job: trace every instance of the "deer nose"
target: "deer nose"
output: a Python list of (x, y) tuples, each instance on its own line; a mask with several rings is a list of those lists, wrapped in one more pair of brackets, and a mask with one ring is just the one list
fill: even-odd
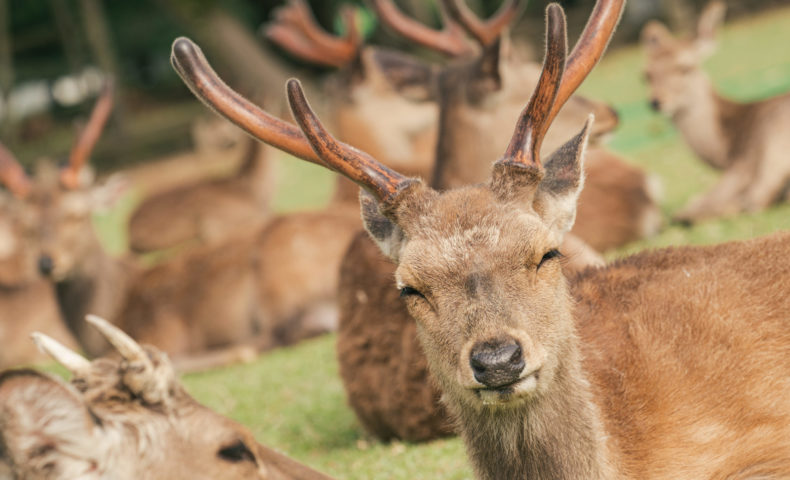
[(654, 98), (650, 100), (650, 105), (651, 109), (655, 111), (659, 111), (660, 109), (660, 101), (657, 99)]
[(42, 275), (50, 275), (54, 268), (54, 263), (52, 259), (49, 255), (41, 255), (38, 261), (38, 268)]
[(514, 340), (510, 339), (505, 341), (485, 342), (480, 342), (473, 347), (470, 353), (470, 365), (476, 380), (489, 388), (497, 388), (509, 385), (517, 381), (525, 366), (525, 362), (520, 345)]

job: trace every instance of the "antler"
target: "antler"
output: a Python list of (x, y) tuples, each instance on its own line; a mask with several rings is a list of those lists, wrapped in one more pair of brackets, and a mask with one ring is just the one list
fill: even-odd
[(97, 142), (113, 108), (113, 80), (107, 80), (100, 95), (82, 132), (77, 139), (70, 153), (68, 167), (62, 170), (60, 180), (64, 187), (74, 189), (79, 187), (79, 173), (86, 162)]
[(288, 92), (294, 116), (304, 131), (304, 136), (299, 128), (270, 115), (254, 105), (225, 84), (210, 67), (200, 49), (189, 39), (180, 36), (173, 44), (171, 60), (174, 67), (193, 93), (208, 106), (258, 139), (309, 162), (319, 164), (346, 176), (374, 194), (379, 200), (388, 201), (409, 179), (391, 170), (364, 153), (333, 138), (320, 123), (307, 103), (298, 81), (290, 80), (288, 84)]
[(616, 26), (623, 8), (624, 0), (598, 0), (587, 24), (566, 63), (566, 36), (565, 17), (561, 7), (557, 4), (550, 4), (547, 8), (547, 49), (541, 76), (531, 99), (518, 120), (514, 134), (503, 157), (499, 162), (510, 163), (522, 163), (540, 167), (539, 152), (543, 137), (562, 106), (583, 81), (601, 57)]
[(506, 0), (489, 20), (482, 20), (473, 13), (464, 2), (464, 0), (442, 0), (442, 4), (452, 17), (473, 37), (484, 47), (493, 44), (499, 37), (504, 29), (517, 17), (520, 12), (521, 8), (527, 2), (522, 3), (520, 0)]
[(373, 5), (381, 21), (401, 36), (416, 43), (450, 56), (462, 56), (474, 53), (474, 49), (467, 43), (461, 27), (449, 17), (440, 4), (440, 10), (444, 26), (443, 30), (436, 30), (428, 27), (404, 15), (391, 0), (372, 0)]
[(343, 8), (341, 15), (346, 31), (345, 37), (339, 37), (327, 32), (318, 24), (304, 0), (291, 0), (287, 5), (276, 10), (275, 15), (275, 22), (266, 26), (265, 35), (272, 41), (293, 54), (315, 63), (337, 67), (345, 66), (354, 60), (358, 54), (361, 43), (361, 37), (354, 21), (354, 13), (353, 8), (347, 6)]
[(16, 158), (4, 145), (0, 144), (0, 183), (4, 184), (12, 194), (20, 198), (24, 197), (31, 191), (31, 182)]
[(33, 332), (30, 336), (40, 351), (48, 355), (62, 365), (74, 375), (79, 376), (85, 375), (90, 369), (90, 362), (80, 355), (47, 335), (37, 332)]

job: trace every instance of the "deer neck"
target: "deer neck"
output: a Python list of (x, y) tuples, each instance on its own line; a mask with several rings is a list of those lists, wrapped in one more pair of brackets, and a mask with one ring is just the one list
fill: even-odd
[(732, 119), (739, 116), (740, 105), (722, 97), (714, 90), (710, 82), (706, 79), (705, 88), (701, 88), (693, 104), (689, 105), (674, 116), (673, 121), (690, 147), (699, 157), (713, 168), (722, 169), (727, 168), (732, 162), (731, 149), (732, 139), (736, 137), (738, 132), (733, 131)]
[(558, 369), (555, 382), (548, 392), (519, 406), (493, 409), (455, 405), (448, 405), (458, 418), (464, 440), (478, 477), (485, 480), (504, 479), (610, 479), (616, 476), (598, 408), (582, 371), (578, 349), (575, 345), (564, 359), (568, 361)]
[(245, 188), (249, 190), (263, 208), (267, 208), (271, 199), (272, 185), (272, 163), (269, 158), (271, 152), (260, 142), (251, 138), (245, 138), (245, 142), (241, 163), (237, 171), (236, 176)]
[(100, 355), (106, 352), (109, 345), (97, 331), (85, 322), (85, 315), (90, 314), (97, 315), (115, 323), (123, 306), (131, 280), (132, 268), (123, 261), (110, 257), (97, 243), (94, 253), (65, 278), (56, 282), (55, 287), (59, 308), (69, 327), (90, 355)]

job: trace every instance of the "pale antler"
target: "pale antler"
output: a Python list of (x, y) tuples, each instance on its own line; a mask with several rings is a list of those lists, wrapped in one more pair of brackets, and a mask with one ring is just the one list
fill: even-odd
[(305, 131), (304, 136), (298, 127), (274, 117), (257, 107), (226, 85), (211, 68), (199, 48), (189, 39), (182, 37), (174, 41), (171, 60), (175, 69), (195, 95), (208, 106), (258, 139), (304, 160), (324, 166), (348, 177), (383, 201), (387, 201), (409, 179), (384, 166), (362, 152), (331, 137), (321, 125), (307, 104), (298, 82), (294, 80), (289, 81), (288, 90), (295, 117)]
[(37, 332), (33, 332), (30, 336), (40, 351), (48, 355), (64, 367), (75, 376), (81, 376), (85, 374), (89, 371), (91, 364), (88, 360), (52, 338), (44, 334)]
[(443, 30), (436, 30), (426, 26), (408, 17), (390, 0), (371, 0), (374, 7), (381, 21), (398, 34), (411, 41), (449, 56), (463, 56), (473, 54), (475, 50), (467, 41), (461, 27), (447, 15), (441, 3), (440, 10), (444, 26)]
[(265, 35), (272, 41), (291, 53), (315, 63), (337, 67), (342, 67), (350, 63), (357, 57), (361, 44), (361, 37), (354, 21), (354, 11), (352, 7), (347, 6), (343, 8), (341, 15), (346, 31), (345, 36), (341, 38), (326, 31), (318, 24), (304, 0), (292, 0), (285, 6), (275, 10), (275, 22), (265, 26)]
[(571, 54), (565, 62), (566, 37), (564, 12), (558, 4), (550, 4), (547, 9), (547, 49), (542, 74), (533, 96), (521, 115), (510, 143), (500, 162), (513, 163), (524, 163), (540, 167), (539, 151), (542, 140), (551, 123), (563, 105), (583, 81), (603, 54), (622, 13), (625, 0), (598, 0), (587, 24)]
[(31, 191), (31, 183), (29, 178), (16, 158), (4, 145), (0, 144), (0, 183), (4, 184), (13, 195), (20, 198), (24, 198)]
[(519, 0), (506, 0), (492, 17), (487, 20), (482, 20), (470, 10), (463, 0), (442, 0), (442, 3), (450, 15), (473, 37), (484, 47), (491, 45), (499, 38), (505, 28), (517, 17), (521, 10), (522, 6), (526, 3)]
[(68, 166), (62, 170), (60, 179), (63, 186), (69, 189), (75, 189), (79, 187), (79, 174), (96, 144), (109, 117), (113, 107), (113, 80), (107, 80), (86, 124), (76, 141), (70, 152)]

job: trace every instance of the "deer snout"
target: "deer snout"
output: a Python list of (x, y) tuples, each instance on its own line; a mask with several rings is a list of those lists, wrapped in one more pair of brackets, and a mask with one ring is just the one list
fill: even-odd
[(653, 97), (650, 101), (650, 105), (651, 109), (657, 112), (660, 111), (661, 104), (659, 100)]
[(51, 275), (54, 269), (54, 262), (51, 256), (47, 255), (41, 255), (38, 260), (38, 268), (41, 274), (47, 276)]
[(480, 342), (473, 346), (470, 352), (470, 364), (475, 379), (489, 388), (500, 388), (511, 384), (519, 380), (520, 375), (525, 367), (525, 362), (521, 346), (513, 339)]

